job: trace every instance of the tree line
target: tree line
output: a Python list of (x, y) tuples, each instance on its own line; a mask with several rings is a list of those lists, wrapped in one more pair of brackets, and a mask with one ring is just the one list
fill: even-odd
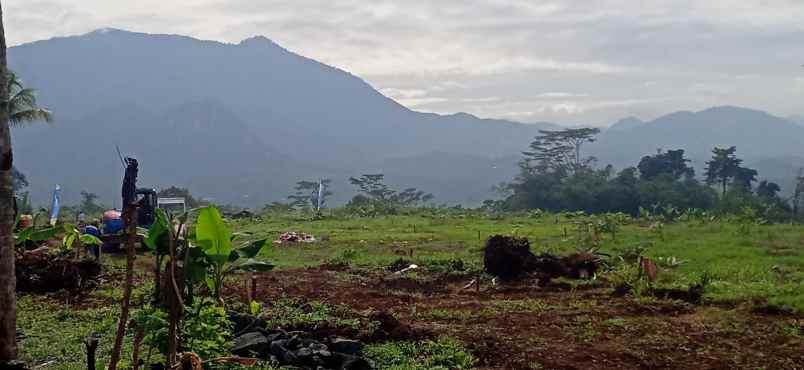
[(714, 210), (728, 213), (739, 212), (746, 206), (762, 211), (766, 217), (782, 218), (790, 216), (797, 212), (799, 200), (804, 192), (804, 181), (801, 177), (793, 200), (782, 199), (779, 195), (781, 188), (777, 183), (758, 180), (758, 172), (743, 165), (743, 161), (737, 157), (737, 147), (714, 148), (701, 179), (697, 178), (694, 168), (690, 166), (683, 149), (668, 150), (645, 156), (634, 166), (617, 171), (610, 165), (600, 168), (595, 157), (582, 155), (583, 145), (594, 141), (600, 129), (592, 128), (541, 131), (523, 154), (518, 175), (512, 182), (502, 185), (499, 189), (504, 195), (502, 200), (484, 202), (486, 207), (511, 211), (530, 209), (540, 209), (554, 211), (583, 211), (591, 213), (620, 212), (636, 215), (643, 209), (669, 208)]

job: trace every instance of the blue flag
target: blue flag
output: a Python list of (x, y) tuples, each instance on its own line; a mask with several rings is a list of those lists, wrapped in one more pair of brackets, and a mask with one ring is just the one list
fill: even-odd
[(319, 181), (318, 195), (317, 200), (317, 209), (319, 210), (323, 208), (325, 203), (324, 197), (325, 193), (324, 188), (323, 179)]
[(61, 189), (59, 185), (57, 184), (53, 194), (50, 217), (50, 222), (53, 227), (56, 224), (60, 210), (60, 195)]

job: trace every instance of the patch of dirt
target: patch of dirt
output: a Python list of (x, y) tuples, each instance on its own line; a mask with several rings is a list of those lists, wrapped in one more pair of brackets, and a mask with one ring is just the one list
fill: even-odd
[[(745, 310), (693, 305), (682, 301), (664, 300), (648, 303), (627, 297), (612, 296), (611, 290), (602, 286), (588, 286), (581, 289), (570, 289), (559, 284), (541, 288), (530, 282), (494, 287), (485, 282), (479, 291), (461, 289), (476, 276), (467, 274), (428, 274), (418, 271), (415, 278), (397, 275), (384, 271), (371, 272), (319, 267), (306, 269), (277, 271), (257, 274), (257, 300), (266, 303), (287, 296), (347, 305), (358, 311), (380, 313), (389, 328), (410, 328), (410, 332), (403, 331), (373, 340), (400, 339), (419, 336), (423, 333), (452, 336), (461, 339), (479, 360), (480, 369), (713, 369), (746, 368), (799, 369), (804, 362), (804, 338), (780, 329), (785, 320), (801, 320), (797, 318), (762, 315)], [(241, 294), (234, 291), (235, 287), (230, 287), (230, 295)]]
[(16, 287), (17, 292), (38, 293), (49, 293), (64, 290), (74, 293), (93, 288), (101, 271), (101, 265), (95, 259), (82, 259), (78, 260), (68, 257), (58, 257), (45, 253), (26, 253), (15, 259)]

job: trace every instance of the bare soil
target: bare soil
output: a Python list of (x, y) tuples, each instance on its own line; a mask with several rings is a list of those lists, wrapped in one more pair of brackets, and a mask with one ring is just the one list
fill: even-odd
[[(479, 360), (480, 369), (804, 369), (804, 317), (782, 314), (759, 313), (748, 308), (699, 305), (670, 300), (645, 300), (615, 296), (602, 283), (574, 286), (555, 282), (540, 288), (532, 281), (493, 287), (486, 281), (478, 292), (475, 288), (462, 289), (474, 276), (463, 274), (427, 274), (419, 272), (412, 276), (401, 276), (386, 272), (364, 271), (322, 266), (315, 268), (258, 273), (257, 300), (267, 303), (284, 296), (347, 305), (358, 311), (390, 313), (411, 330), (411, 337), (447, 335), (461, 339)], [(230, 287), (229, 294), (239, 295), (235, 287)]]

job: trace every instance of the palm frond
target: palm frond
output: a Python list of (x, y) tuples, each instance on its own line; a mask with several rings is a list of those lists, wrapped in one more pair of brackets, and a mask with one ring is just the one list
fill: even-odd
[(11, 96), (9, 100), (9, 105), (12, 112), (15, 110), (27, 110), (26, 108), (36, 107), (36, 99), (35, 90), (30, 88), (24, 88), (15, 93), (9, 92)]
[(22, 82), (13, 71), (7, 71), (7, 85), (10, 98), (6, 101), (0, 102), (0, 109), (7, 110), (9, 117), (9, 126), (14, 127), (25, 126), (30, 123), (41, 121), (49, 123), (53, 123), (53, 114), (49, 110), (38, 107), (36, 97), (36, 91), (31, 88), (25, 88)]
[(18, 77), (15, 72), (8, 70), (7, 73), (7, 85), (9, 93), (15, 90), (15, 89), (20, 90), (24, 88), (22, 84), (22, 82)]
[(53, 114), (48, 110), (40, 108), (35, 108), (11, 113), (9, 116), (9, 125), (12, 127), (17, 127), (26, 126), (31, 123), (40, 121), (44, 121), (48, 123), (53, 123)]

